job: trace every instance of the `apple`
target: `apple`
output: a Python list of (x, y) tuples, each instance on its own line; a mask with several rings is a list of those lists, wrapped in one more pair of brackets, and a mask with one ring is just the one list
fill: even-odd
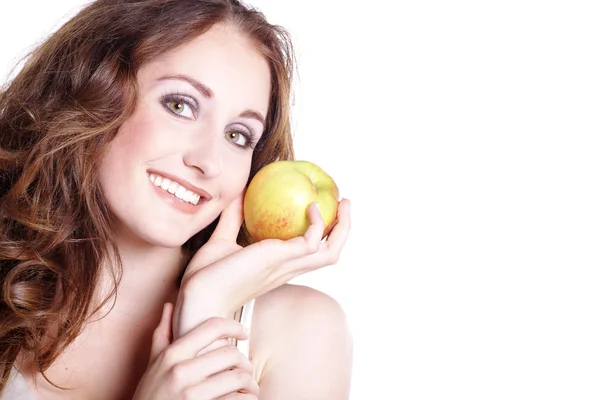
[(246, 191), (243, 206), (244, 218), (248, 232), (255, 241), (271, 238), (285, 240), (304, 235), (310, 223), (307, 213), (308, 206), (313, 202), (318, 202), (320, 213), (325, 223), (325, 227), (323, 237), (329, 234), (336, 219), (339, 200), (339, 191), (338, 187), (332, 178), (318, 166), (308, 161), (286, 161), (274, 161), (260, 169), (252, 179)]

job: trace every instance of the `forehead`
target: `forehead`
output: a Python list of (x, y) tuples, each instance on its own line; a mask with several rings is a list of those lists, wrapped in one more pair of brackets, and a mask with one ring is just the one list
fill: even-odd
[(151, 88), (161, 77), (172, 75), (183, 75), (188, 76), (200, 82), (212, 90), (215, 102), (228, 102), (234, 105), (241, 102), (240, 107), (256, 109), (266, 115), (271, 87), (271, 76), (268, 62), (251, 39), (234, 27), (229, 25), (216, 25), (208, 31), (189, 42), (157, 57), (143, 66), (140, 70), (138, 78), (142, 90)]

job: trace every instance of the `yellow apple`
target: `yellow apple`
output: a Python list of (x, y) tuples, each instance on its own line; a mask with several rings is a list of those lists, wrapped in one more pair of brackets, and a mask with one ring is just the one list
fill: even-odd
[(307, 213), (308, 206), (313, 202), (317, 202), (321, 215), (325, 222), (324, 237), (330, 232), (336, 219), (339, 199), (339, 189), (333, 179), (319, 167), (313, 163), (306, 161), (277, 161), (269, 164), (259, 170), (250, 183), (247, 189), (244, 200), (244, 217), (247, 229), (252, 238), (258, 241), (269, 238), (273, 238), (285, 240), (304, 235), (310, 224)]

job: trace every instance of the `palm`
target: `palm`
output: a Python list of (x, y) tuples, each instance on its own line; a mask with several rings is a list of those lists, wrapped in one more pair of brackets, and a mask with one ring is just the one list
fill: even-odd
[(242, 246), (238, 245), (235, 241), (226, 240), (225, 238), (213, 236), (196, 252), (185, 271), (182, 283), (184, 282), (196, 272), (207, 266), (236, 252), (242, 249)]
[(178, 301), (175, 312), (176, 330), (179, 334), (183, 334), (208, 317), (213, 316), (227, 316), (249, 300), (257, 297), (303, 273), (335, 263), (346, 240), (350, 226), (349, 203), (343, 200), (338, 208), (338, 222), (325, 241), (321, 241), (325, 225), (316, 206), (308, 207), (308, 216), (311, 224), (304, 236), (286, 240), (266, 239), (243, 248), (235, 243), (243, 220), (242, 197), (226, 208), (221, 215), (218, 225), (207, 243), (197, 252), (189, 263), (184, 274), (180, 292), (182, 301)]

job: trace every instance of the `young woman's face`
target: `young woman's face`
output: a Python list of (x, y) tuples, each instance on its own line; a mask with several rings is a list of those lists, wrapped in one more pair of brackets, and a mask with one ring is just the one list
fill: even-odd
[(125, 235), (156, 245), (168, 247), (179, 246), (214, 220), (229, 203), (242, 193), (250, 172), (253, 149), (263, 132), (270, 94), (270, 74), (268, 64), (248, 39), (233, 28), (219, 25), (187, 44), (145, 65), (138, 74), (139, 100), (135, 113), (125, 122), (112, 142), (100, 168), (100, 179), (109, 207), (120, 223), (118, 235)]

